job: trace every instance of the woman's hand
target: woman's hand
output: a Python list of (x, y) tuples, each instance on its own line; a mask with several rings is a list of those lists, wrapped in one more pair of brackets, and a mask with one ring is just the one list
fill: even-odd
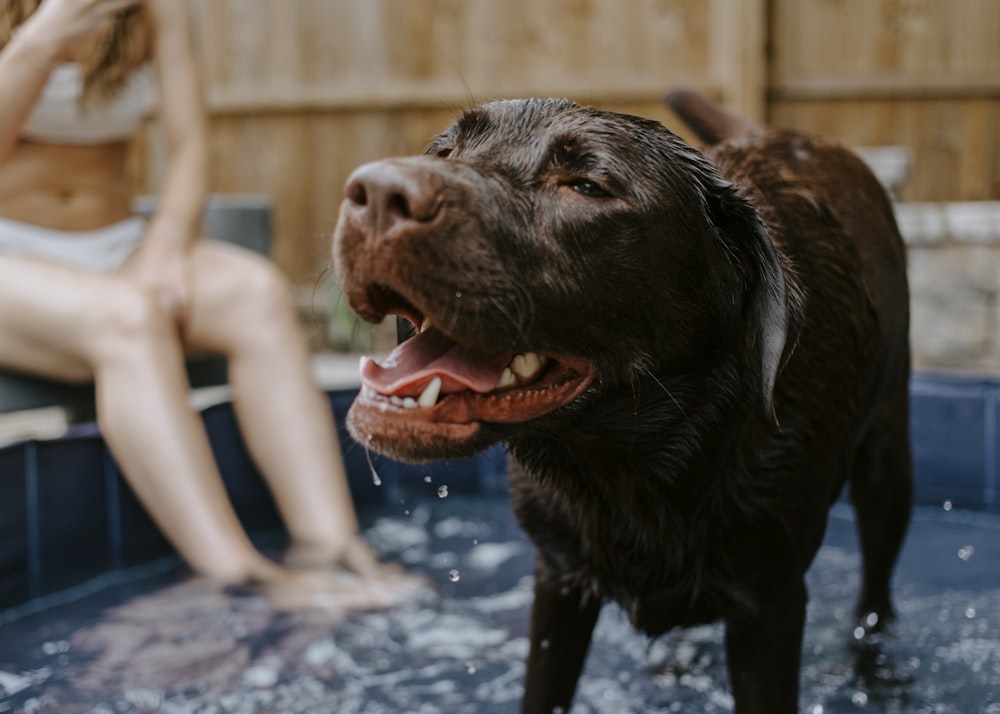
[[(120, 273), (153, 295), (158, 305), (174, 319), (179, 330), (183, 331), (189, 317), (192, 279), (192, 264), (189, 251), (186, 246), (179, 246), (173, 241), (162, 241), (153, 234), (157, 227), (154, 223), (142, 244), (138, 247), (120, 269)], [(165, 243), (173, 243), (169, 247), (163, 248)]]
[(71, 50), (78, 42), (110, 29), (117, 17), (126, 10), (140, 4), (144, 0), (43, 0), (37, 11), (23, 24), (22, 31), (28, 33), (37, 33), (37, 37), (44, 38), (53, 43), (62, 53)]

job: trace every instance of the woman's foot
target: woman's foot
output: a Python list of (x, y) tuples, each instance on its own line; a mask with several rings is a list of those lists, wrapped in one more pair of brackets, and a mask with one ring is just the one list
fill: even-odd
[(227, 579), (223, 581), (227, 593), (236, 596), (252, 595), (266, 598), (275, 609), (283, 611), (302, 611), (316, 610), (344, 613), (386, 609), (401, 603), (402, 598), (395, 595), (380, 578), (359, 575), (342, 569), (337, 571), (313, 569), (297, 569), (277, 564), (260, 557), (240, 579)]
[(347, 538), (344, 543), (333, 547), (321, 544), (305, 543), (295, 543), (290, 546), (284, 558), (284, 563), (290, 567), (308, 570), (343, 570), (364, 576), (375, 576), (387, 570), (401, 572), (400, 566), (381, 563), (370, 545), (359, 535), (355, 534)]
[(407, 597), (416, 595), (419, 591), (427, 589), (428, 583), (423, 577), (405, 572), (399, 564), (381, 562), (369, 544), (358, 534), (354, 534), (340, 547), (336, 549), (310, 544), (292, 544), (284, 559), (285, 564), (300, 571), (344, 576), (348, 575), (360, 579), (378, 592), (382, 601), (390, 601), (389, 607), (400, 603)]

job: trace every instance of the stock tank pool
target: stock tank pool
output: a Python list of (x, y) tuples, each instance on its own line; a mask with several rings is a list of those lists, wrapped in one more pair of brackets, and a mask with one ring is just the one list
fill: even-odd
[[(450, 496), (363, 510), (366, 534), (383, 554), (429, 576), (432, 591), (392, 611), (353, 615), (337, 621), (324, 614), (275, 614), (259, 598), (230, 598), (193, 579), (171, 559), (134, 569), (115, 582), (63, 602), (5, 612), (0, 639), (0, 712), (274, 713), (399, 714), (512, 713), (518, 711), (531, 593), (532, 549), (515, 524), (505, 497)], [(802, 669), (802, 711), (811, 714), (894, 712), (949, 714), (1000, 713), (1000, 517), (970, 512), (918, 508), (896, 576), (898, 619), (890, 633), (874, 641), (855, 639), (851, 609), (858, 584), (858, 558), (850, 509), (838, 504), (809, 579), (811, 595)], [(710, 626), (677, 632), (652, 642), (634, 632), (619, 609), (607, 605), (599, 622), (572, 714), (733, 711), (726, 685), (721, 626)]]
[[(412, 468), (372, 459), (342, 435), (352, 488), (366, 535), (383, 555), (427, 576), (432, 587), (395, 610), (336, 618), (324, 613), (274, 613), (261, 598), (227, 596), (188, 576), (124, 487), (95, 430), (83, 428), (58, 440), (1, 447), (0, 451), (0, 612), (0, 712), (227, 714), (503, 714), (517, 712), (526, 652), (533, 552), (514, 520), (504, 488), (504, 457), (497, 449), (474, 461)], [(859, 583), (859, 559), (851, 509), (839, 502), (808, 579), (811, 596), (803, 652), (801, 711), (805, 714), (892, 712), (924, 714), (1000, 714), (1000, 448), (1000, 385), (993, 382), (918, 377), (911, 391), (918, 503), (894, 581), (899, 618), (884, 637), (858, 639), (851, 611)], [(679, 631), (653, 641), (634, 632), (618, 607), (609, 604), (602, 613), (571, 714), (712, 713), (733, 711), (726, 681), (721, 625)], [(277, 555), (284, 540), (270, 498), (249, 463), (227, 404), (202, 413), (238, 512), (263, 547)], [(341, 422), (354, 391), (331, 392), (331, 402)]]

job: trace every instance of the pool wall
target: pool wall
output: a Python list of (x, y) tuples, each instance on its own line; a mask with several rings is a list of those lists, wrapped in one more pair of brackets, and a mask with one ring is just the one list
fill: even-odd
[[(19, 442), (0, 448), (0, 573), (0, 610), (71, 588), (96, 577), (173, 554), (171, 549), (128, 489), (93, 422), (74, 427), (58, 439)], [(1000, 380), (929, 373), (916, 375), (911, 382), (911, 425), (916, 478), (916, 503), (962, 509), (1000, 512)], [(407, 504), (420, 497), (434, 497), (443, 486), (452, 494), (500, 495), (505, 489), (506, 457), (498, 446), (472, 459), (413, 467), (365, 453), (343, 430), (342, 423), (356, 390), (344, 389), (328, 392), (338, 423), (353, 496), (359, 509), (372, 504)], [(220, 468), (238, 514), (251, 534), (280, 533), (281, 523), (272, 500), (246, 450), (229, 404), (221, 403), (202, 412)]]

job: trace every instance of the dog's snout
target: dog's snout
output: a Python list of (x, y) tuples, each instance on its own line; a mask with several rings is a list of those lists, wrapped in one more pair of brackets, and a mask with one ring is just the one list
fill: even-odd
[(444, 201), (441, 180), (433, 173), (418, 165), (387, 160), (367, 164), (356, 170), (348, 179), (345, 190), (346, 197), (357, 218), (370, 230), (384, 236), (397, 231), (409, 229), (418, 229), (431, 223), (442, 213)]

